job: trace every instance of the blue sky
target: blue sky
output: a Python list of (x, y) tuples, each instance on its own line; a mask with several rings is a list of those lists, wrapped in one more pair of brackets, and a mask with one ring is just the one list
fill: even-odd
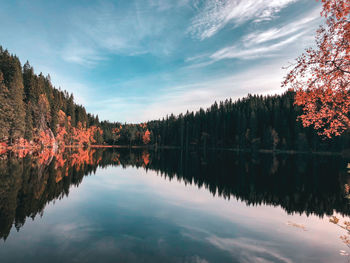
[(160, 118), (171, 113), (177, 114), (210, 106), (215, 100), (223, 100), (230, 97), (234, 99), (245, 96), (249, 93), (257, 93), (262, 94), (283, 92), (280, 84), (286, 71), (281, 68), (294, 60), (307, 47), (312, 45), (316, 29), (321, 22), (320, 17), (321, 3), (311, 0), (155, 0), (91, 1), (0, 0), (0, 45), (17, 55), (23, 63), (28, 59), (37, 73), (50, 74), (53, 84), (74, 93), (77, 102), (84, 105), (89, 112), (99, 115), (100, 119), (115, 121), (137, 122)]

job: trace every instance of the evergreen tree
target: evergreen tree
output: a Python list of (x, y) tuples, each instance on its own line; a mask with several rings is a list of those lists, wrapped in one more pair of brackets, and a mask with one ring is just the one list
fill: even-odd
[(0, 143), (1, 141), (5, 141), (8, 139), (9, 135), (10, 127), (10, 123), (9, 116), (12, 116), (13, 114), (11, 105), (9, 103), (9, 92), (4, 82), (3, 74), (0, 70), (0, 106), (1, 104), (0, 111)]
[(29, 141), (31, 141), (33, 138), (33, 123), (32, 114), (31, 103), (28, 103), (26, 108), (25, 125), (25, 131), (24, 138)]
[(73, 94), (71, 94), (68, 99), (67, 102), (67, 115), (71, 117), (71, 123), (74, 127), (76, 124), (75, 111), (75, 107)]
[(11, 142), (19, 138), (24, 138), (25, 122), (25, 108), (23, 99), (24, 89), (23, 85), (22, 72), (20, 62), (18, 58), (9, 54), (6, 50), (5, 52), (0, 52), (0, 71), (2, 71), (5, 85), (8, 89), (9, 93), (8, 99), (11, 110), (7, 113), (7, 117), (10, 125), (9, 135)]

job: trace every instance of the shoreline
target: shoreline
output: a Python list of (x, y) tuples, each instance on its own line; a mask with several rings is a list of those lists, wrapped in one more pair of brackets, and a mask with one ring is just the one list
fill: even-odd
[[(314, 155), (339, 156), (350, 158), (350, 149), (345, 150), (341, 152), (321, 151), (308, 151), (286, 150), (279, 150), (263, 149), (259, 149), (255, 150), (247, 148), (244, 149), (240, 148), (227, 148), (223, 147), (217, 148), (208, 147), (206, 148), (200, 147), (196, 147), (182, 148), (179, 146), (164, 146), (144, 145), (92, 145), (88, 146), (74, 145), (67, 145), (59, 147), (55, 149), (64, 148), (72, 149), (77, 148), (105, 148), (128, 149), (136, 149), (161, 150), (172, 150), (195, 151), (231, 151), (236, 152), (255, 153), (278, 154), (288, 154), (292, 155), (297, 154), (301, 154), (306, 155), (310, 154)], [(8, 146), (6, 147), (0, 147), (0, 154), (2, 154), (11, 151), (30, 150), (37, 151), (43, 149), (54, 149), (54, 147), (16, 147)]]
[[(240, 148), (227, 148), (223, 147), (219, 148), (214, 148), (208, 147), (205, 149), (202, 147), (189, 147), (187, 150), (194, 151), (203, 151), (207, 150), (212, 151), (228, 151), (252, 153), (257, 153), (280, 154), (301, 154), (326, 155), (330, 156), (334, 155), (346, 157), (350, 157), (350, 149), (341, 152), (321, 151), (308, 151), (286, 150), (280, 150), (262, 149), (254, 150), (247, 148), (244, 149)], [(90, 148), (108, 148), (131, 149), (140, 149), (163, 150), (181, 150), (186, 151), (186, 149), (179, 146), (160, 146), (156, 147), (153, 145), (136, 146), (122, 145), (91, 145)]]

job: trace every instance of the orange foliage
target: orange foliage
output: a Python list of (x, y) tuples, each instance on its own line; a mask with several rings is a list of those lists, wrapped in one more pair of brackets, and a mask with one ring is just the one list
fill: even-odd
[(0, 155), (5, 154), (7, 151), (7, 144), (4, 142), (0, 142)]
[(66, 120), (66, 116), (65, 112), (64, 112), (61, 110), (59, 110), (58, 115), (58, 120), (59, 124), (64, 124)]
[(90, 134), (84, 130), (81, 122), (78, 122), (77, 127), (73, 127), (71, 128), (72, 134), (72, 138), (73, 144), (80, 145), (88, 145), (90, 141)]
[(117, 141), (118, 141), (121, 136), (121, 134), (120, 134), (122, 129), (122, 125), (121, 124), (119, 128), (116, 128), (112, 129), (112, 132), (114, 136), (114, 140)]
[(57, 130), (56, 141), (58, 145), (63, 144), (64, 144), (65, 140), (65, 137), (67, 134), (66, 128), (63, 126), (59, 126)]
[(58, 172), (56, 176), (55, 181), (56, 183), (60, 182), (63, 178), (63, 177), (62, 173)]
[(52, 157), (54, 156), (56, 157), (56, 161), (55, 168), (57, 172), (56, 181), (56, 183), (60, 182), (63, 178), (64, 176), (68, 176), (68, 171), (69, 167), (73, 167), (74, 166), (77, 171), (78, 171), (84, 167), (84, 165), (88, 165), (97, 164), (100, 162), (101, 158), (96, 160), (93, 157), (94, 152), (95, 154), (95, 150), (87, 149), (81, 148), (83, 147), (77, 147), (79, 148), (74, 148), (73, 152), (68, 151), (70, 152), (68, 153), (63, 151), (61, 152), (53, 153)]
[[(9, 147), (6, 142), (0, 142), (0, 154), (3, 154), (9, 151), (15, 152), (19, 157), (23, 157), (31, 151), (40, 152), (41, 148), (56, 148), (53, 146), (60, 146), (64, 147), (69, 145), (84, 146), (88, 146), (96, 142), (95, 137), (98, 133), (102, 136), (103, 132), (101, 128), (94, 126), (87, 128), (85, 123), (78, 122), (77, 127), (72, 127), (71, 122), (71, 117), (66, 115), (61, 109), (58, 113), (58, 124), (56, 128), (57, 133), (56, 138), (50, 129), (42, 125), (39, 131), (35, 130), (36, 137), (34, 136), (33, 140), (29, 142), (22, 138), (18, 139)], [(48, 157), (48, 153), (45, 149), (44, 152), (40, 154), (40, 162), (42, 163), (46, 161)], [(44, 94), (41, 97), (41, 107), (47, 107), (46, 102)], [(42, 116), (42, 122), (45, 123), (48, 118), (47, 116)]]
[(77, 170), (81, 170), (79, 169), (84, 165), (93, 165), (91, 164), (97, 163), (98, 164), (100, 160), (98, 160), (94, 162), (93, 155), (95, 151), (96, 150), (88, 150), (81, 148), (77, 148), (77, 151), (71, 155), (70, 156), (70, 165), (72, 166), (76, 166)]
[(149, 143), (151, 139), (150, 138), (150, 134), (151, 134), (148, 129), (147, 129), (144, 134), (142, 138), (144, 143), (144, 144), (148, 144)]
[(0, 155), (2, 155), (6, 153), (7, 151), (7, 149), (5, 148), (0, 148)]
[(112, 159), (114, 163), (117, 163), (115, 164), (120, 165), (120, 159), (119, 161), (120, 155), (119, 153), (116, 153), (116, 156)]
[(12, 151), (17, 155), (18, 158), (23, 158), (30, 152), (29, 149), (25, 148), (27, 149), (17, 149)]
[(121, 124), (119, 128), (116, 128), (112, 129), (112, 133), (119, 134), (122, 129), (122, 125)]
[(85, 123), (78, 122), (77, 127), (73, 127), (71, 124), (71, 116), (66, 117), (66, 114), (60, 110), (58, 114), (59, 122), (57, 129), (56, 141), (58, 145), (75, 145), (86, 146), (96, 142), (94, 136), (98, 133), (102, 135), (103, 131), (99, 127), (93, 126), (87, 128)]
[(55, 154), (55, 153), (52, 148), (43, 148), (43, 150), (39, 153), (38, 158), (38, 164), (43, 165), (48, 165), (51, 161)]
[(150, 154), (146, 151), (145, 150), (142, 154), (142, 158), (145, 166), (147, 166), (149, 164), (150, 160)]
[(95, 143), (96, 141), (94, 137), (97, 133), (100, 133), (102, 136), (103, 131), (98, 127), (94, 126), (88, 127), (90, 128), (83, 127), (83, 126), (80, 121), (75, 129), (75, 127), (72, 127), (72, 140), (74, 145), (90, 145), (91, 143)]
[(338, 136), (350, 127), (350, 62), (350, 22), (349, 18), (350, 10), (350, 0), (322, 0), (323, 6), (322, 16), (326, 18), (326, 27), (320, 27), (317, 32), (316, 39), (317, 49), (310, 48), (298, 58), (296, 64), (293, 69), (289, 72), (284, 81), (282, 86), (291, 86), (292, 90), (296, 91), (295, 104), (302, 107), (304, 113), (299, 117), (305, 127), (312, 126), (317, 130), (319, 134), (327, 137)]
[(55, 138), (51, 136), (48, 130), (44, 130), (46, 131), (41, 131), (39, 135), (39, 142), (45, 147), (53, 146), (53, 145), (55, 142)]
[(63, 154), (57, 154), (55, 155), (56, 159), (56, 164), (55, 168), (56, 170), (60, 168), (64, 167), (64, 166), (66, 162), (67, 161), (63, 158)]
[(30, 149), (34, 148), (32, 146), (28, 141), (22, 138), (16, 140), (14, 144), (11, 147), (11, 151), (16, 154), (16, 156), (20, 158), (24, 158), (30, 151)]

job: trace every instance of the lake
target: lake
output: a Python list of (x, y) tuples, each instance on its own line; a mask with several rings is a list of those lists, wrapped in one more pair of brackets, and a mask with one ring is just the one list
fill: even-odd
[[(350, 215), (348, 160), (337, 156), (307, 155), (283, 155), (240, 153), (225, 151), (189, 152), (177, 150), (154, 151), (121, 149), (68, 149), (63, 152), (54, 153), (49, 150), (40, 154), (16, 153), (0, 155), (0, 262), (183, 262), (348, 262), (350, 249), (340, 236), (350, 237), (347, 231), (341, 227), (343, 221), (348, 219)], [(340, 219), (337, 225), (329, 221), (333, 215)]]

